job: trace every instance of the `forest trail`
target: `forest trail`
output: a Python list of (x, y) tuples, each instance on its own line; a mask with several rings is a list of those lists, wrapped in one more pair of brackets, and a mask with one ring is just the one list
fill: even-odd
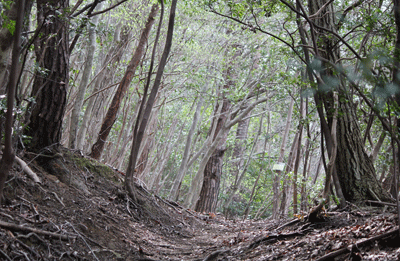
[(139, 204), (135, 203), (127, 198), (122, 186), (123, 176), (105, 166), (64, 149), (61, 158), (65, 168), (69, 173), (69, 185), (62, 182), (54, 175), (47, 172), (32, 161), (31, 167), (42, 180), (41, 184), (36, 184), (25, 176), (16, 166), (8, 179), (5, 194), (8, 200), (0, 210), (0, 260), (213, 260), (398, 260), (400, 256), (400, 241), (398, 237), (394, 207), (369, 207), (359, 208), (354, 206), (344, 211), (325, 213), (323, 222), (311, 224), (305, 220), (297, 219), (283, 221), (263, 220), (229, 220), (218, 214), (201, 214), (185, 208), (174, 202), (167, 201), (146, 191), (143, 187), (137, 186), (140, 195)]

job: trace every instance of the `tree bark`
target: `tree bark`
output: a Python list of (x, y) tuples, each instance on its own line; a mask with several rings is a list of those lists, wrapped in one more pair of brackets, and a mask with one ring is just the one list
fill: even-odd
[[(339, 103), (338, 107), (340, 116), (337, 121), (337, 147), (338, 151), (335, 166), (343, 194), (345, 199), (351, 202), (358, 202), (366, 199), (379, 200), (389, 200), (390, 196), (382, 188), (376, 179), (374, 167), (364, 148), (363, 142), (353, 103), (351, 99), (348, 95), (348, 88), (344, 80), (337, 77), (328, 63), (322, 62), (322, 68), (321, 77), (324, 81), (328, 81), (334, 77), (339, 81), (337, 87), (339, 99)], [(322, 8), (321, 12), (316, 15), (314, 22), (317, 25), (335, 31), (335, 14), (333, 4), (328, 2), (328, 0), (310, 0), (309, 5), (310, 15), (315, 14)], [(339, 60), (339, 56), (340, 51), (335, 37), (327, 34), (324, 30), (317, 29), (316, 39), (318, 51), (317, 53), (325, 60), (335, 63)], [(323, 103), (327, 114), (329, 129), (331, 128), (333, 106), (332, 89), (327, 94), (321, 95), (323, 98)], [(320, 94), (329, 87), (320, 81), (318, 85)], [(332, 142), (327, 142), (328, 153), (332, 151)], [(324, 133), (326, 137), (330, 137), (329, 132), (325, 127)]]
[[(228, 131), (226, 131), (222, 137), (218, 145), (212, 155), (209, 159), (205, 167), (204, 171), (204, 175), (202, 187), (200, 193), (200, 195), (195, 207), (195, 210), (199, 212), (215, 212), (216, 205), (218, 197), (219, 190), (220, 180), (222, 173), (223, 157), (226, 149), (225, 147)], [(222, 104), (217, 106), (222, 106), (220, 116), (215, 118), (212, 125), (216, 124), (216, 130), (214, 135), (213, 140), (214, 141), (219, 132), (223, 133), (223, 126), (227, 120), (228, 112), (231, 106), (230, 101), (225, 97), (223, 97)], [(226, 84), (224, 90), (232, 86)], [(215, 112), (217, 112), (219, 108), (215, 108)]]
[(31, 104), (31, 114), (28, 126), (25, 134), (32, 137), (29, 148), (34, 151), (38, 151), (46, 147), (53, 146), (58, 146), (61, 136), (62, 122), (66, 105), (66, 98), (69, 79), (68, 23), (68, 15), (60, 15), (60, 11), (63, 14), (69, 6), (69, 0), (54, 0), (50, 5), (48, 1), (41, 0), (37, 0), (37, 24), (41, 27), (39, 35), (34, 44), (38, 67), (39, 68), (35, 75), (35, 78), (32, 90), (32, 96), (35, 97), (35, 102)]
[[(9, 64), (9, 60), (11, 52), (12, 46), (13, 41), (9, 39), (14, 39), (8, 27), (3, 25), (0, 29), (0, 95), (6, 94), (6, 89), (9, 72), (8, 74), (9, 67), (8, 69)], [(8, 18), (10, 22), (16, 20), (17, 16), (17, 5), (16, 1), (11, 4), (9, 9), (4, 10), (4, 16)]]
[(128, 66), (124, 76), (116, 92), (102, 124), (96, 143), (92, 146), (92, 150), (90, 156), (95, 159), (99, 159), (102, 153), (105, 143), (113, 125), (116, 119), (120, 104), (134, 76), (137, 67), (144, 54), (147, 41), (150, 32), (155, 20), (157, 14), (159, 9), (158, 4), (154, 4), (149, 15), (146, 25), (142, 32), (138, 45), (134, 54)]
[[(292, 115), (293, 111), (294, 101), (293, 99), (290, 99), (290, 104), (289, 106), (287, 118), (285, 130), (282, 140), (280, 151), (280, 154), (278, 159), (278, 163), (283, 163), (285, 148), (286, 150), (286, 145), (289, 133)], [(282, 172), (282, 171), (277, 170), (275, 173), (273, 183), (273, 205), (272, 216), (273, 220), (278, 218), (279, 198), (279, 192), (280, 176)]]
[[(94, 82), (94, 87), (92, 93), (86, 100), (88, 100), (82, 121), (77, 136), (77, 149), (82, 150), (87, 145), (91, 145), (91, 139), (86, 134), (89, 128), (91, 132), (95, 132), (96, 128), (91, 126), (97, 126), (97, 120), (93, 122), (93, 120), (98, 112), (96, 105), (97, 101), (102, 92), (100, 92), (102, 88), (106, 87), (109, 82), (110, 76), (113, 72), (120, 61), (126, 47), (126, 42), (128, 41), (130, 33), (128, 30), (121, 25), (118, 25), (116, 30), (114, 34), (114, 41), (111, 48), (106, 56), (104, 60), (96, 70), (98, 72), (94, 78), (89, 85)], [(89, 153), (90, 149), (87, 149), (83, 151)]]
[[(204, 95), (201, 95), (197, 103), (196, 108), (191, 126), (187, 137), (184, 152), (179, 170), (175, 178), (175, 180), (170, 192), (169, 199), (177, 201), (179, 196), (179, 192), (182, 182), (183, 179), (186, 173), (190, 150), (192, 143), (192, 139), (196, 130), (199, 119), (201, 108), (203, 104), (204, 100)], [(203, 86), (202, 94), (206, 92), (208, 88), (207, 84)]]
[[(69, 147), (76, 150), (78, 129), (79, 117), (83, 103), (84, 95), (85, 97), (86, 88), (89, 82), (90, 75), (91, 75), (95, 49), (96, 49), (96, 28), (98, 21), (99, 16), (95, 16), (89, 26), (88, 31), (87, 53), (82, 77), (81, 81), (78, 88), (77, 96), (75, 100), (73, 109), (71, 113), (69, 135)], [(103, 3), (99, 3), (97, 8), (101, 9)]]
[(15, 29), (13, 40), (14, 44), (12, 56), (12, 63), (11, 68), (10, 75), (7, 88), (7, 109), (5, 127), (5, 140), (3, 153), (2, 157), (0, 161), (0, 205), (3, 200), (3, 191), (5, 184), (6, 179), (14, 161), (15, 155), (13, 148), (12, 139), (12, 134), (14, 106), (14, 101), (15, 93), (17, 88), (18, 76), (18, 70), (20, 50), (21, 49), (20, 45), (21, 31), (22, 23), (24, 14), (25, 0), (18, 0), (16, 4), (17, 8), (17, 13)]
[[(167, 35), (164, 49), (158, 68), (154, 82), (153, 87), (147, 100), (147, 102), (143, 101), (141, 105), (133, 131), (133, 136), (132, 147), (125, 179), (125, 186), (127, 191), (131, 198), (136, 199), (136, 194), (134, 188), (133, 179), (140, 147), (149, 119), (159, 88), (161, 84), (161, 80), (167, 61), (171, 49), (174, 29), (177, 0), (172, 0), (169, 18)], [(143, 97), (145, 98), (147, 94), (147, 90), (149, 85), (153, 62), (154, 61), (155, 47), (154, 47), (151, 64), (147, 81), (147, 85)], [(164, 8), (162, 0), (161, 2), (162, 10), (156, 40), (158, 37), (163, 15), (163, 10)], [(154, 44), (157, 45), (157, 39)]]

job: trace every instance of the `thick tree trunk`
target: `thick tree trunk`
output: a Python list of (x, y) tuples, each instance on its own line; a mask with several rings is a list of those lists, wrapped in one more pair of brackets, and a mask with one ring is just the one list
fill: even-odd
[(102, 153), (105, 143), (113, 125), (116, 119), (120, 104), (126, 92), (133, 77), (137, 67), (145, 51), (145, 48), (150, 31), (155, 21), (155, 18), (157, 14), (159, 9), (158, 4), (153, 4), (151, 11), (135, 52), (128, 66), (125, 74), (121, 82), (118, 87), (110, 106), (104, 119), (96, 142), (93, 146), (91, 151), (90, 156), (95, 159), (99, 159)]
[(39, 34), (34, 44), (38, 67), (40, 71), (36, 72), (35, 78), (32, 91), (32, 95), (35, 99), (35, 103), (31, 104), (31, 111), (30, 121), (26, 130), (26, 134), (32, 138), (31, 142), (29, 146), (31, 150), (38, 151), (46, 147), (51, 146), (58, 145), (61, 137), (62, 122), (65, 110), (67, 90), (69, 77), (68, 21), (65, 16), (59, 15), (60, 11), (64, 13), (69, 6), (69, 0), (54, 0), (50, 5), (48, 1), (41, 0), (37, 0), (37, 22), (41, 29)]
[(204, 172), (204, 176), (203, 185), (200, 193), (200, 197), (196, 205), (195, 210), (199, 212), (215, 212), (216, 205), (220, 186), (220, 180), (222, 172), (222, 168), (223, 158), (225, 151), (225, 149), (217, 148), (209, 160), (205, 168)]
[[(388, 200), (390, 197), (382, 188), (376, 179), (374, 166), (365, 151), (362, 138), (353, 103), (349, 96), (346, 84), (343, 79), (338, 79), (339, 83), (337, 87), (339, 98), (339, 116), (337, 120), (337, 147), (338, 151), (335, 166), (345, 199), (351, 202), (355, 202), (366, 199), (381, 200)], [(329, 0), (309, 0), (310, 15), (315, 14), (320, 10), (314, 21), (316, 25), (335, 31), (335, 13), (332, 3), (327, 4)], [(323, 30), (317, 29), (316, 39), (318, 52), (321, 57), (334, 63), (339, 60), (339, 46), (335, 37)], [(333, 107), (332, 92), (322, 96), (325, 109), (327, 113), (328, 122), (331, 128)], [(336, 77), (330, 65), (324, 62), (322, 66), (324, 69), (321, 74), (323, 80), (328, 81), (331, 77)], [(320, 91), (327, 88), (320, 81), (319, 85)], [(329, 153), (332, 148), (331, 142), (327, 142), (327, 147)], [(324, 133), (329, 135), (325, 127)]]
[[(223, 157), (226, 149), (225, 147), (228, 131), (226, 131), (214, 152), (213, 152), (206, 165), (204, 171), (204, 175), (202, 187), (200, 193), (200, 195), (195, 207), (195, 210), (199, 212), (215, 212), (218, 196), (219, 190), (220, 180), (222, 173)], [(226, 98), (223, 99), (222, 105), (217, 104), (223, 108), (220, 111), (220, 116), (212, 123), (217, 125), (216, 126), (215, 136), (214, 134), (213, 140), (215, 140), (218, 133), (223, 131), (223, 127), (227, 119), (227, 115), (231, 105), (230, 101)], [(219, 112), (218, 108), (216, 108), (214, 112)], [(225, 89), (229, 87), (228, 83), (224, 88)]]

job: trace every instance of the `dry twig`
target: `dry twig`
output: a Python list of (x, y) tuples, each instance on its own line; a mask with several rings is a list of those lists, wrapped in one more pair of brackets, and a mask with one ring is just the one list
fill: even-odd
[(47, 231), (29, 227), (19, 225), (2, 221), (0, 219), (0, 227), (1, 227), (14, 231), (19, 231), (32, 232), (38, 234), (44, 235), (49, 237), (64, 240), (74, 239), (76, 238), (75, 236), (71, 236), (63, 235)]

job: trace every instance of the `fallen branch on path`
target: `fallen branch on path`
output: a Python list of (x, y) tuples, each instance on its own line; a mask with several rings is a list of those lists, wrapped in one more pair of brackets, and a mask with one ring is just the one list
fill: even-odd
[(319, 261), (332, 260), (333, 258), (343, 254), (350, 253), (354, 246), (355, 247), (359, 247), (364, 245), (368, 243), (372, 243), (374, 241), (382, 239), (388, 237), (394, 236), (399, 232), (399, 228), (398, 228), (389, 232), (370, 238), (362, 240), (354, 244), (348, 246), (348, 247), (337, 250), (325, 255), (315, 261)]
[(272, 244), (279, 240), (287, 239), (292, 238), (299, 236), (304, 236), (304, 231), (302, 232), (296, 232), (284, 234), (278, 234), (266, 236), (259, 239), (255, 241), (249, 245), (248, 250), (252, 249), (256, 247), (262, 243), (265, 242)]
[(395, 207), (397, 207), (396, 204), (392, 203), (385, 202), (379, 201), (377, 201), (367, 200), (366, 203), (375, 204), (385, 205)]
[(11, 223), (5, 222), (0, 220), (0, 227), (1, 227), (14, 231), (15, 231), (33, 232), (34, 233), (44, 235), (53, 238), (64, 240), (66, 241), (70, 239), (74, 239), (77, 237), (73, 236), (62, 235), (60, 234), (51, 232), (34, 228), (23, 226)]
[(37, 183), (41, 183), (41, 181), (35, 172), (33, 172), (31, 168), (30, 168), (26, 162), (19, 158), (20, 157), (15, 156), (15, 161), (20, 165), (22, 169), (33, 181)]

